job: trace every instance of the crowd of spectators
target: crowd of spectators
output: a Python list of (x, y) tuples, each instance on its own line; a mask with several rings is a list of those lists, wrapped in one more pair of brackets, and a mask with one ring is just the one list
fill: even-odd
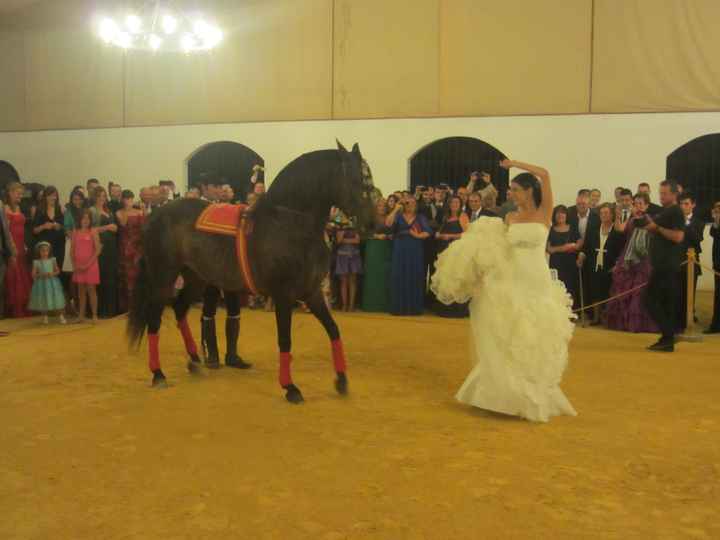
[[(59, 276), (65, 301), (61, 307), (50, 302), (40, 313), (60, 313), (78, 320), (110, 318), (127, 311), (142, 253), (142, 225), (151, 212), (180, 196), (172, 181), (161, 181), (136, 193), (110, 181), (105, 189), (97, 179), (89, 179), (84, 186), (75, 186), (64, 205), (56, 188), (49, 185), (30, 195), (21, 183), (8, 184), (3, 195), (0, 247), (5, 265), (0, 267), (0, 316), (29, 317), (32, 282)], [(414, 191), (398, 191), (377, 197), (375, 221), (370, 231), (359, 230), (353, 218), (333, 208), (325, 235), (333, 260), (324, 286), (329, 305), (348, 312), (357, 309), (401, 315), (417, 315), (430, 311), (445, 317), (467, 317), (467, 304), (446, 306), (435, 300), (428, 286), (438, 255), (461, 236), (471, 223), (482, 217), (503, 217), (514, 209), (511, 195), (499, 206), (499, 194), (489, 174), (476, 171), (455, 191), (446, 184), (416, 187)], [(652, 270), (644, 218), (657, 216), (663, 208), (653, 203), (650, 184), (640, 183), (634, 192), (624, 187), (616, 188), (611, 201), (604, 202), (600, 189), (580, 189), (573, 205), (555, 207), (547, 245), (549, 265), (566, 286), (577, 309), (632, 290), (617, 301), (587, 311), (592, 323), (632, 332), (654, 332), (658, 329), (644, 307), (642, 286)], [(681, 188), (678, 202), (685, 220), (684, 252), (691, 246), (699, 253), (706, 223), (700, 218), (695, 197)], [(241, 198), (228, 183), (213, 195), (213, 202), (253, 204), (266, 190), (255, 169), (248, 193)], [(720, 268), (720, 203), (714, 203), (710, 233), (715, 238), (713, 265)], [(57, 272), (39, 273), (33, 271), (33, 259), (40, 259), (41, 246), (47, 246)], [(685, 285), (679, 287), (678, 327), (685, 327)], [(716, 279), (716, 301), (714, 317), (707, 331), (720, 332)], [(191, 199), (208, 195), (194, 186), (183, 195)], [(264, 299), (250, 298), (250, 307), (269, 306)], [(680, 280), (688, 279), (683, 267)], [(701, 270), (696, 266), (695, 284)]]

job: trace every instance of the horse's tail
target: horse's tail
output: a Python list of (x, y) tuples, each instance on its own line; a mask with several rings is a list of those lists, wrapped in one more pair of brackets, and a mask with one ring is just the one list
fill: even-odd
[(146, 259), (143, 255), (139, 262), (139, 271), (133, 291), (130, 306), (126, 330), (126, 334), (129, 344), (132, 349), (138, 349), (148, 324), (148, 312), (150, 295), (150, 291)]

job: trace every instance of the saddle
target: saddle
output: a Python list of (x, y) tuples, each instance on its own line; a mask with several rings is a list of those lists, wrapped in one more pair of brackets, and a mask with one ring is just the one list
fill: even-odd
[(251, 218), (247, 215), (248, 205), (238, 204), (215, 203), (207, 206), (196, 220), (195, 229), (204, 233), (221, 235), (234, 237), (238, 264), (242, 279), (248, 290), (254, 295), (258, 294), (250, 266), (247, 248), (249, 238), (252, 233), (253, 225)]

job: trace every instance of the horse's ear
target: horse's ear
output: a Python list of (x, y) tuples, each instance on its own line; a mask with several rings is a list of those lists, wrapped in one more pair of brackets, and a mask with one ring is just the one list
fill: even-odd
[(360, 156), (360, 152), (359, 145), (358, 143), (355, 143), (352, 148), (352, 153), (357, 156)]
[(347, 152), (346, 148), (342, 145), (338, 139), (336, 139), (338, 150), (344, 153), (348, 153)]

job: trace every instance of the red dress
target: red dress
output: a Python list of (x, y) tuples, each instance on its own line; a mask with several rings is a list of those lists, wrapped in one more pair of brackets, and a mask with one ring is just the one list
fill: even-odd
[(128, 309), (129, 303), (139, 272), (139, 263), (142, 253), (142, 246), (141, 242), (142, 234), (142, 227), (145, 219), (144, 215), (128, 216), (126, 225), (120, 227), (120, 298), (120, 307), (123, 312)]
[(32, 285), (32, 279), (28, 265), (25, 241), (25, 217), (22, 212), (12, 212), (7, 206), (5, 210), (11, 235), (17, 251), (17, 258), (15, 264), (8, 263), (4, 284), (6, 292), (6, 305), (7, 315), (15, 318), (31, 316), (27, 309)]

